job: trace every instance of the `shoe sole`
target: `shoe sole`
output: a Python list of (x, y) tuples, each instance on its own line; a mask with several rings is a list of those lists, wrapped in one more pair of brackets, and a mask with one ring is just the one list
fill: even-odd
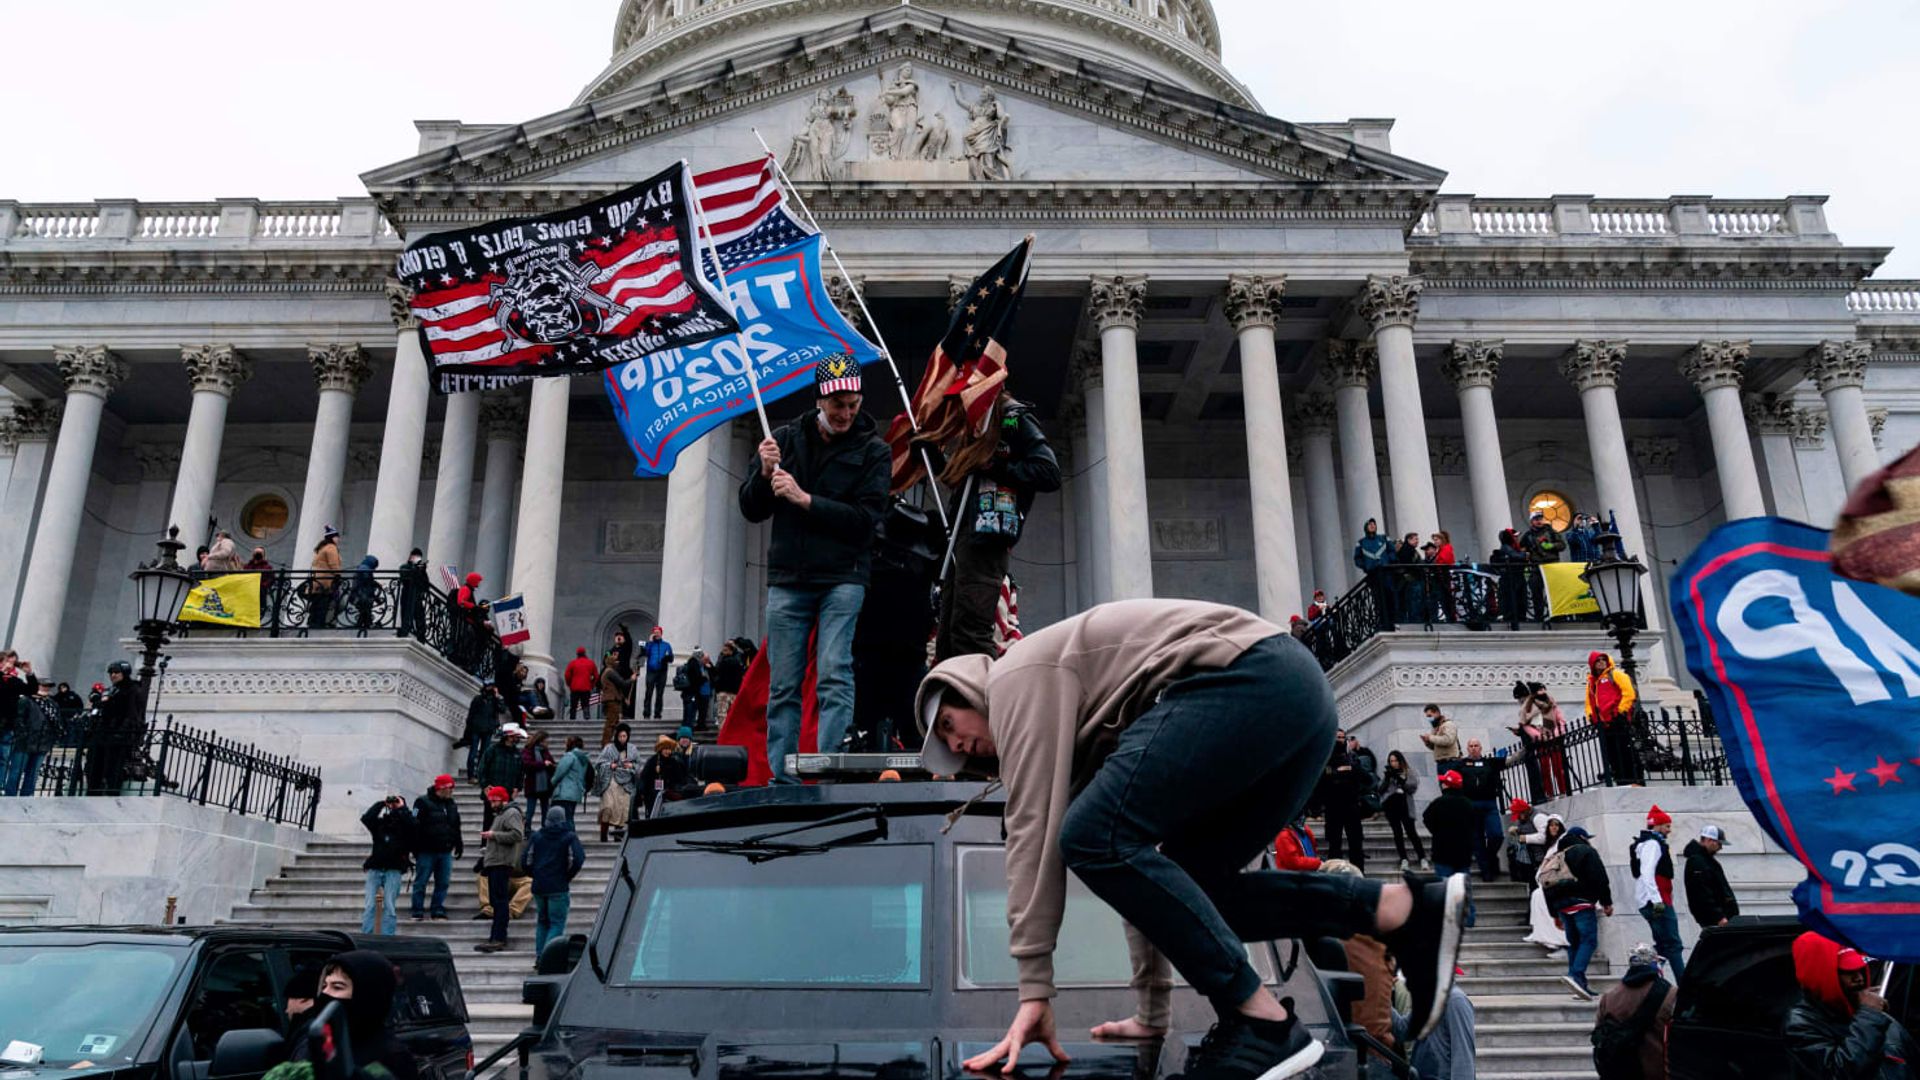
[(1454, 984), (1459, 952), (1464, 932), (1468, 885), (1465, 873), (1456, 873), (1447, 879), (1440, 947), (1437, 951), (1437, 967), (1434, 996), (1428, 1015), (1412, 1036), (1415, 1040), (1424, 1039), (1439, 1023), (1448, 1007), (1450, 991)]
[(1321, 1060), (1325, 1051), (1324, 1044), (1315, 1038), (1309, 1045), (1260, 1075), (1254, 1080), (1281, 1080), (1298, 1075), (1311, 1068)]
[(1596, 1000), (1591, 991), (1583, 988), (1570, 976), (1562, 975), (1560, 979), (1579, 999), (1585, 1002), (1590, 1002)]

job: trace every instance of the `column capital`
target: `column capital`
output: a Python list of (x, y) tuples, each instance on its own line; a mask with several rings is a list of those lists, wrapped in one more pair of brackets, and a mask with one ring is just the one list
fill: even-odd
[(1623, 340), (1580, 339), (1576, 341), (1560, 360), (1560, 373), (1581, 392), (1596, 388), (1617, 386), (1619, 374), (1625, 358), (1627, 343)]
[(842, 316), (857, 329), (862, 327), (863, 322), (856, 296), (856, 290), (864, 291), (864, 277), (851, 280), (837, 273), (826, 276), (826, 285), (830, 301)]
[(1497, 340), (1456, 340), (1451, 343), (1449, 355), (1441, 364), (1442, 373), (1456, 392), (1472, 387), (1492, 387), (1497, 377), (1504, 353), (1504, 341)]
[(1828, 416), (1823, 412), (1811, 409), (1802, 409), (1797, 411), (1796, 426), (1792, 433), (1796, 448), (1813, 450), (1822, 449), (1824, 445), (1824, 438), (1829, 422)]
[(337, 390), (353, 395), (371, 374), (372, 367), (364, 349), (355, 344), (309, 345), (308, 352), (318, 389), (322, 391)]
[(1366, 388), (1376, 375), (1378, 368), (1378, 354), (1373, 342), (1347, 339), (1328, 339), (1325, 365), (1329, 379), (1336, 388), (1353, 387)]
[(486, 391), (481, 398), (479, 422), (485, 441), (508, 440), (517, 442), (524, 436), (527, 425), (527, 406), (519, 396), (510, 391)]
[(1310, 393), (1299, 398), (1296, 407), (1296, 423), (1303, 436), (1331, 436), (1334, 431), (1336, 419), (1336, 407), (1331, 397), (1322, 393)]
[(390, 317), (399, 331), (410, 331), (418, 329), (418, 323), (411, 310), (412, 292), (398, 278), (388, 277), (384, 284), (386, 297), (390, 307)]
[(1814, 381), (1822, 395), (1844, 387), (1860, 387), (1864, 385), (1869, 360), (1872, 354), (1872, 344), (1866, 341), (1852, 340), (1826, 340), (1807, 352), (1803, 365), (1807, 377)]
[(127, 363), (105, 347), (96, 346), (55, 347), (53, 351), (56, 365), (69, 394), (85, 393), (105, 398), (127, 377), (129, 371)]
[(1643, 473), (1649, 475), (1671, 475), (1674, 470), (1674, 464), (1679, 452), (1679, 441), (1674, 437), (1644, 437), (1629, 440), (1629, 451)]
[(1075, 344), (1069, 371), (1073, 382), (1084, 390), (1096, 390), (1103, 387), (1102, 353), (1098, 343), (1082, 341)]
[(1424, 280), (1419, 275), (1369, 275), (1358, 301), (1360, 314), (1376, 331), (1389, 326), (1412, 326), (1417, 316), (1419, 296), (1424, 286)]
[(16, 443), (30, 441), (50, 441), (58, 426), (62, 409), (60, 403), (51, 401), (37, 401), (15, 400), (9, 420), (12, 440)]
[(1696, 389), (1703, 394), (1716, 389), (1727, 388), (1738, 390), (1741, 385), (1744, 366), (1750, 353), (1751, 343), (1747, 341), (1701, 341), (1684, 354), (1679, 363), (1680, 373), (1695, 385)]
[(1235, 274), (1229, 276), (1223, 301), (1224, 312), (1236, 332), (1257, 326), (1273, 328), (1277, 322), (1286, 280), (1284, 275), (1266, 276), (1247, 274)]
[(1148, 278), (1144, 275), (1095, 276), (1091, 282), (1089, 303), (1096, 328), (1101, 331), (1112, 327), (1137, 328), (1144, 312), (1145, 290)]
[(210, 344), (182, 347), (182, 361), (188, 372), (194, 392), (211, 392), (228, 396), (252, 375), (252, 364), (232, 346)]
[(0, 450), (10, 455), (16, 451), (18, 440), (13, 419), (9, 416), (0, 416)]
[(1790, 399), (1773, 393), (1743, 395), (1743, 410), (1752, 431), (1758, 435), (1775, 435), (1794, 436), (1805, 424), (1801, 416), (1809, 410), (1797, 409)]
[(1467, 470), (1467, 454), (1464, 440), (1455, 437), (1442, 435), (1429, 437), (1429, 455), (1435, 475), (1463, 475)]

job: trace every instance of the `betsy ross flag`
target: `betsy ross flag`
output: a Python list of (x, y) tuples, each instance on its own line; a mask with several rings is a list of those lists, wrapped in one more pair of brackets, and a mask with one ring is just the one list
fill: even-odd
[(1004, 339), (1018, 307), (1028, 271), (1033, 238), (1031, 234), (973, 283), (955, 306), (950, 326), (932, 355), (909, 405), (920, 430), (916, 435), (906, 413), (895, 417), (887, 435), (892, 457), (892, 489), (896, 494), (915, 484), (924, 474), (924, 459), (910, 448), (919, 439), (950, 453), (958, 445), (985, 434), (995, 400), (1007, 378)]
[[(647, 180), (587, 204), (536, 217), (505, 219), (470, 229), (430, 234), (409, 244), (397, 263), (397, 275), (409, 291), (423, 349), (441, 392), (491, 388), (532, 376), (590, 373), (667, 348), (695, 344), (737, 330), (730, 309), (702, 271), (697, 255), (701, 242), (691, 208), (693, 182), (684, 161)], [(758, 219), (764, 215), (746, 178), (726, 194)]]

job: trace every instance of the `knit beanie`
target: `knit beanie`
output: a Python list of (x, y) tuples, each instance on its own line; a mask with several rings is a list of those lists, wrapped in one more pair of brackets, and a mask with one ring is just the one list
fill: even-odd
[(1652, 806), (1648, 812), (1646, 822), (1649, 828), (1661, 825), (1669, 825), (1673, 822), (1671, 816), (1656, 805)]

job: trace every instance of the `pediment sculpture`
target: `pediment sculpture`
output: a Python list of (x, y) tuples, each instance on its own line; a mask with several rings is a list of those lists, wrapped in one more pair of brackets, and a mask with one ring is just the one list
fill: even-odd
[(948, 83), (955, 103), (966, 117), (965, 129), (956, 133), (945, 113), (929, 108), (911, 62), (876, 73), (880, 86), (865, 114), (865, 160), (848, 160), (854, 144), (854, 124), (862, 115), (853, 93), (844, 86), (816, 92), (798, 131), (793, 134), (782, 164), (790, 177), (801, 182), (829, 182), (841, 180), (944, 180), (1005, 181), (1013, 178), (1009, 114), (993, 89), (983, 87), (971, 101), (957, 83)]

